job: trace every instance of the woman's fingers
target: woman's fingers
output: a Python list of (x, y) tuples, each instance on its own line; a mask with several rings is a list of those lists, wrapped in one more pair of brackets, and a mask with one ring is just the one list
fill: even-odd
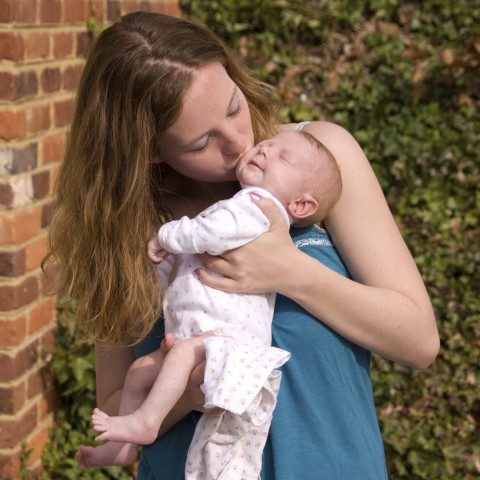
[(259, 197), (253, 196), (252, 200), (263, 212), (267, 217), (270, 223), (270, 230), (278, 225), (283, 225), (285, 229), (289, 229), (285, 222), (284, 218), (275, 202), (269, 198), (263, 197)]

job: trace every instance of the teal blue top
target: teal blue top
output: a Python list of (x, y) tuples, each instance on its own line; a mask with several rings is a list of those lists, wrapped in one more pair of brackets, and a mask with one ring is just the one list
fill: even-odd
[[(375, 411), (369, 372), (370, 352), (348, 341), (286, 297), (277, 295), (272, 330), (272, 344), (291, 352), (291, 358), (281, 369), (283, 373), (278, 400), (263, 457), (262, 480), (387, 480), (383, 446)], [(200, 414), (193, 412), (154, 444), (144, 447), (137, 480), (183, 480), (186, 453)], [(298, 248), (344, 276), (351, 277), (326, 231), (314, 226), (303, 228), (291, 228), (291, 235)], [(163, 336), (160, 322), (148, 338), (137, 349), (137, 354), (142, 355), (158, 347)]]

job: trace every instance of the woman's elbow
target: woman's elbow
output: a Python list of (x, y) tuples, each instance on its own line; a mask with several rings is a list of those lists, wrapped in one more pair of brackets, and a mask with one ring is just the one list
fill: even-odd
[(432, 365), (437, 356), (439, 352), (440, 346), (440, 340), (438, 331), (435, 327), (435, 331), (427, 336), (423, 340), (418, 346), (415, 351), (415, 355), (410, 364), (413, 368), (421, 369), (425, 369)]

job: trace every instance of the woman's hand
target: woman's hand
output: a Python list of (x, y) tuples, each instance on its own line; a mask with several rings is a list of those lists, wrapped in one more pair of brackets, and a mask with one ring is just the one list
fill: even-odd
[(293, 260), (292, 256), (298, 252), (289, 235), (288, 228), (282, 215), (278, 208), (272, 200), (263, 197), (258, 199), (252, 197), (252, 201), (264, 212), (270, 222), (270, 229), (258, 238), (239, 248), (226, 252), (220, 256), (202, 255), (202, 263), (207, 268), (220, 276), (210, 273), (203, 269), (197, 270), (198, 275), (203, 283), (209, 286), (223, 291), (251, 293), (280, 292), (286, 288), (284, 281), (288, 278), (289, 264)]

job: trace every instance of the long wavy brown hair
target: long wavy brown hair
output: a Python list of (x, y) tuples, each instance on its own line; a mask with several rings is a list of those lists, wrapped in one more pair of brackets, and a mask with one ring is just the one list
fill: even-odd
[(113, 345), (117, 345), (139, 341), (149, 332), (161, 311), (161, 301), (155, 271), (146, 254), (146, 244), (162, 223), (170, 218), (168, 206), (162, 199), (162, 169), (151, 162), (151, 155), (160, 149), (160, 135), (179, 117), (183, 99), (192, 81), (192, 72), (213, 62), (220, 62), (245, 95), (249, 105), (256, 142), (274, 134), (276, 122), (276, 106), (274, 91), (271, 87), (255, 79), (228, 48), (211, 32), (202, 26), (174, 17), (155, 13), (137, 12), (125, 16), (100, 34), (88, 57), (79, 86), (73, 118), (68, 138), (64, 160), (61, 165), (55, 191), (54, 214), (50, 229), (50, 249), (43, 265), (45, 271), (53, 264), (57, 273), (55, 281), (47, 293), (60, 294), (65, 301), (75, 301), (77, 320), (89, 339)]

